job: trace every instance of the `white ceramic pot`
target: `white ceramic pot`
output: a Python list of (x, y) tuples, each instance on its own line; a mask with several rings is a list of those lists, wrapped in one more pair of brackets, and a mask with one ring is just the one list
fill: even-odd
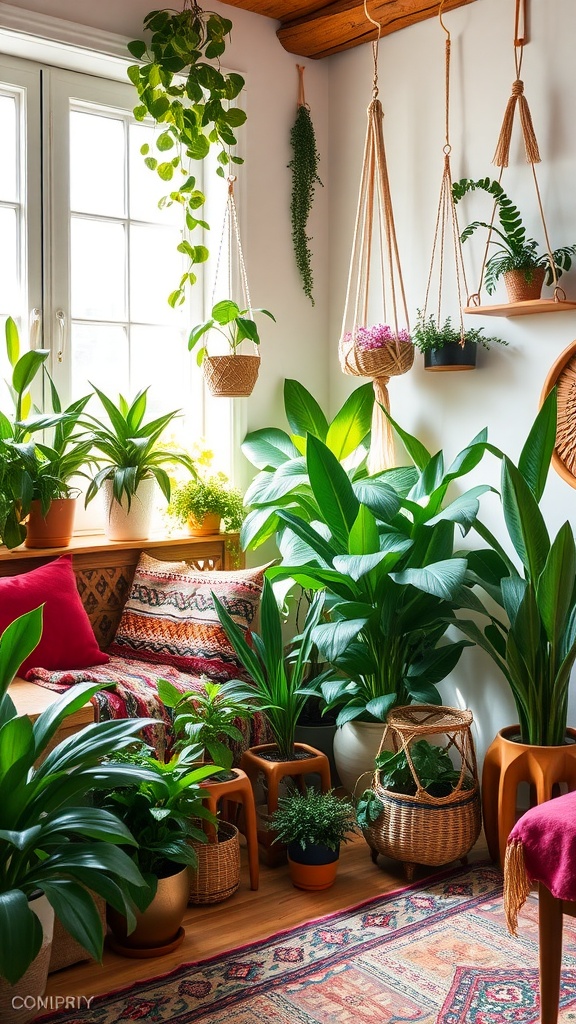
[(385, 727), (385, 723), (373, 722), (351, 721), (336, 729), (334, 740), (334, 756), (337, 772), (343, 786), (350, 795), (359, 796), (362, 791), (370, 786), (374, 770), (374, 759), (379, 749)]
[(156, 481), (153, 476), (142, 480), (138, 486), (136, 493), (132, 498), (129, 511), (125, 495), (122, 499), (122, 505), (113, 498), (113, 485), (112, 480), (104, 480), (101, 490), (104, 513), (104, 532), (109, 540), (118, 541), (144, 540), (149, 538), (156, 490)]
[(46, 988), (52, 943), (54, 920), (54, 912), (46, 897), (42, 894), (29, 902), (30, 907), (39, 919), (43, 928), (43, 943), (37, 956), (20, 980), (13, 987), (0, 977), (0, 1021), (4, 1024), (26, 1024), (42, 1012), (38, 1000), (44, 993)]

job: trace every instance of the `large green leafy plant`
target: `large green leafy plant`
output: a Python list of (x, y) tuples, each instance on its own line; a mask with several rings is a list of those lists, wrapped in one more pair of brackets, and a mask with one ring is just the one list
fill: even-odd
[[(491, 294), (495, 291), (498, 279), (504, 274), (513, 270), (522, 271), (527, 282), (532, 281), (535, 268), (546, 267), (546, 284), (550, 285), (554, 279), (553, 270), (548, 252), (539, 253), (537, 241), (528, 237), (520, 213), (504, 191), (500, 183), (487, 177), (479, 180), (463, 179), (453, 184), (452, 190), (456, 204), (468, 193), (481, 189), (493, 197), (497, 211), (500, 228), (483, 221), (474, 221), (465, 228), (461, 235), (461, 240), (465, 241), (473, 235), (477, 228), (482, 227), (492, 232), (491, 242), (496, 248), (496, 252), (487, 260), (485, 270), (485, 281), (487, 293)], [(570, 269), (573, 257), (576, 253), (576, 245), (555, 249), (551, 255), (557, 278)]]
[(158, 694), (165, 706), (173, 710), (176, 740), (175, 748), (185, 760), (209, 760), (227, 770), (232, 767), (233, 753), (225, 739), (238, 743), (242, 742), (243, 736), (236, 723), (250, 718), (257, 700), (256, 694), (251, 691), (247, 696), (245, 684), (232, 679), (224, 683), (212, 682), (206, 677), (201, 688), (183, 693), (167, 680), (158, 679)]
[[(244, 87), (244, 79), (236, 73), (224, 74), (219, 65), (232, 29), (232, 22), (218, 13), (202, 10), (194, 0), (185, 0), (182, 11), (166, 9), (152, 11), (144, 18), (144, 29), (152, 33), (149, 41), (136, 40), (128, 44), (129, 51), (140, 63), (129, 67), (128, 76), (137, 90), (139, 101), (133, 112), (139, 122), (151, 116), (160, 130), (155, 138), (156, 155), (152, 155), (148, 143), (141, 148), (147, 165), (163, 182), (175, 184), (160, 205), (181, 204), (184, 210), (187, 232), (208, 227), (207, 223), (198, 217), (198, 211), (205, 201), (205, 196), (197, 187), (192, 169), (194, 163), (207, 157), (213, 145), (219, 146), (217, 173), (223, 176), (229, 163), (241, 163), (242, 159), (229, 153), (237, 142), (235, 132), (246, 120), (245, 112), (232, 103)], [(185, 237), (178, 247), (188, 261), (188, 266), (168, 300), (172, 307), (184, 301), (186, 284), (194, 284), (196, 277), (192, 268), (209, 257), (204, 245), (194, 245)]]
[(446, 469), (442, 451), (432, 456), (422, 443), (394, 424), (413, 462), (412, 485), (406, 494), (393, 488), (394, 475), (382, 474), (353, 482), (329, 447), (311, 433), (306, 440), (306, 469), (315, 508), (309, 522), (283, 505), (274, 513), (287, 531), (282, 543), (286, 553), (282, 565), (267, 570), (271, 580), (290, 579), (307, 588), (325, 591), (330, 621), (317, 624), (311, 635), (323, 660), (332, 666), (332, 679), (322, 681), (321, 690), (329, 708), (338, 707), (337, 725), (356, 719), (381, 722), (394, 704), (441, 703), (437, 685), (457, 665), (464, 643), (447, 640), (445, 634), (462, 600), (469, 600), (465, 586), (467, 568), (466, 557), (454, 555), (454, 528), (457, 523), (465, 534), (478, 516), (479, 496), (490, 488), (480, 485), (448, 501), (448, 487), (477, 466), (486, 448), (486, 432), (477, 435)]
[(540, 506), (556, 438), (557, 410), (556, 394), (554, 389), (544, 403), (527, 438), (517, 465), (498, 449), (492, 451), (502, 459), (501, 480), (502, 510), (507, 532), (518, 561), (514, 562), (494, 535), (478, 522), (475, 528), (491, 547), (469, 553), (470, 582), (480, 584), (502, 611), (501, 615), (485, 611), (490, 621), (482, 630), (475, 621), (458, 619), (458, 627), (490, 655), (509, 683), (517, 709), (522, 741), (529, 744), (558, 745), (565, 741), (570, 674), (576, 658), (576, 545), (572, 526), (566, 520), (554, 538), (550, 537)]
[(137, 846), (134, 837), (116, 816), (102, 809), (87, 805), (92, 791), (142, 780), (142, 770), (129, 765), (101, 764), (102, 759), (131, 745), (140, 729), (150, 721), (139, 719), (95, 723), (48, 749), (61, 724), (99, 690), (98, 684), (78, 683), (33, 722), (27, 715), (18, 715), (8, 689), (23, 659), (33, 651), (41, 636), (42, 618), (40, 607), (15, 620), (0, 637), (0, 936), (0, 976), (15, 984), (35, 958), (42, 943), (42, 926), (27, 902), (40, 890), (48, 899), (65, 928), (96, 960), (102, 958), (103, 932), (100, 917), (90, 892), (98, 893), (127, 918), (129, 930), (134, 927), (133, 898), (142, 910), (153, 895), (126, 850)]

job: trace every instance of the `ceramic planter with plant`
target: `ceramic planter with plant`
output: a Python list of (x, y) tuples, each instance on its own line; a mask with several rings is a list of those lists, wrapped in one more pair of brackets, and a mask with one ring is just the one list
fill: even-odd
[[(33, 651), (41, 636), (42, 616), (40, 607), (15, 620), (0, 637), (0, 749), (13, 753), (0, 761), (1, 828), (0, 833), (0, 934), (11, 939), (0, 943), (0, 978), (11, 984), (21, 981), (43, 947), (43, 930), (30, 902), (41, 892), (69, 933), (97, 960), (102, 958), (103, 933), (100, 915), (89, 892), (100, 894), (126, 918), (130, 929), (134, 924), (134, 904), (143, 908), (150, 897), (148, 885), (129, 854), (137, 842), (117, 816), (88, 802), (90, 793), (140, 780), (142, 774), (129, 765), (101, 764), (102, 759), (130, 746), (147, 720), (137, 719), (94, 723), (49, 749), (59, 726), (97, 692), (99, 685), (79, 682), (33, 722), (27, 715), (17, 716), (8, 688), (23, 658)], [(10, 992), (0, 979), (1, 1020), (9, 1021)], [(45, 956), (44, 984), (48, 968), (49, 949)], [(14, 1020), (27, 1020), (23, 1009)]]
[(175, 488), (167, 510), (177, 521), (187, 526), (191, 535), (198, 536), (218, 533), (223, 522), (225, 531), (237, 532), (241, 527), (245, 514), (242, 495), (239, 490), (230, 486), (226, 476), (220, 472), (205, 479), (189, 480)]
[(476, 523), (476, 530), (489, 547), (469, 552), (468, 559), (472, 585), (479, 585), (491, 598), (491, 608), (483, 609), (488, 622), (484, 629), (475, 621), (458, 618), (457, 627), (489, 654), (510, 686), (520, 724), (502, 730), (486, 754), (482, 781), (486, 835), (493, 858), (503, 857), (506, 840), (517, 813), (517, 780), (533, 782), (538, 802), (551, 798), (556, 783), (567, 782), (569, 790), (576, 787), (576, 731), (567, 727), (570, 675), (576, 659), (576, 544), (573, 528), (567, 520), (551, 538), (540, 507), (556, 437), (557, 409), (556, 392), (554, 388), (544, 403), (528, 435), (517, 465), (501, 451), (490, 449), (501, 458), (501, 495), (503, 518), (513, 556), (483, 524)]
[[(188, 348), (192, 351), (197, 346), (196, 355), (198, 364), (203, 366), (206, 381), (209, 389), (213, 395), (225, 397), (245, 397), (251, 394), (258, 376), (260, 360), (259, 355), (245, 355), (238, 350), (244, 341), (249, 341), (257, 347), (260, 343), (259, 329), (254, 319), (254, 313), (261, 313), (275, 321), (273, 314), (266, 309), (240, 308), (237, 303), (229, 299), (224, 299), (214, 305), (209, 319), (194, 327), (189, 336)], [(231, 352), (226, 355), (209, 355), (207, 349), (207, 336), (212, 330), (223, 336)]]
[(426, 315), (419, 309), (417, 322), (413, 334), (414, 346), (424, 353), (425, 361), (425, 369), (431, 371), (471, 370), (475, 368), (478, 345), (488, 350), (492, 344), (508, 345), (505, 340), (495, 337), (484, 337), (483, 328), (467, 328), (454, 326), (450, 317), (438, 322), (433, 314)]
[(480, 227), (491, 231), (490, 242), (497, 250), (486, 262), (484, 280), (489, 296), (495, 291), (499, 278), (503, 277), (507, 289), (509, 302), (539, 299), (544, 281), (548, 286), (554, 282), (553, 266), (557, 281), (571, 266), (573, 257), (576, 253), (576, 245), (559, 248), (550, 253), (540, 251), (537, 241), (528, 237), (519, 211), (509, 198), (498, 181), (486, 177), (478, 180), (462, 179), (452, 185), (453, 200), (457, 203), (466, 195), (479, 189), (492, 196), (498, 216), (500, 228), (482, 221), (474, 221), (465, 228), (461, 235), (463, 243)]
[(121, 394), (117, 405), (99, 389), (93, 388), (108, 417), (108, 422), (100, 420), (90, 413), (85, 414), (82, 421), (90, 433), (94, 459), (101, 467), (90, 482), (86, 495), (86, 505), (102, 490), (105, 514), (105, 532), (110, 540), (124, 540), (145, 539), (149, 536), (156, 483), (169, 503), (171, 487), (166, 467), (175, 464), (183, 465), (194, 477), (196, 473), (193, 461), (187, 453), (170, 447), (162, 447), (160, 441), (165, 430), (178, 414), (178, 411), (169, 412), (153, 420), (145, 421), (148, 389), (140, 391), (130, 404)]
[[(158, 130), (155, 136), (155, 156), (147, 143), (141, 148), (146, 164), (171, 189), (163, 201), (163, 205), (182, 204), (187, 233), (208, 228), (206, 221), (197, 217), (206, 197), (198, 188), (191, 169), (194, 163), (207, 157), (213, 146), (218, 147), (217, 173), (222, 176), (228, 163), (242, 163), (242, 159), (229, 152), (237, 143), (235, 132), (246, 120), (246, 113), (232, 103), (244, 87), (244, 79), (236, 73), (223, 73), (220, 64), (233, 23), (219, 13), (202, 10), (194, 0), (184, 0), (183, 10), (162, 9), (150, 12), (144, 19), (144, 29), (151, 34), (146, 41), (137, 40), (128, 44), (129, 53), (140, 62), (128, 68), (128, 76), (138, 92), (139, 103), (133, 111), (137, 121), (153, 118)], [(172, 307), (184, 302), (187, 285), (197, 281), (192, 268), (208, 259), (208, 252), (204, 245), (195, 245), (185, 237), (178, 247), (189, 264), (168, 300)]]
[(130, 956), (160, 955), (175, 949), (182, 942), (184, 935), (181, 925), (188, 901), (190, 886), (187, 868), (196, 864), (196, 854), (192, 844), (206, 842), (206, 835), (200, 826), (202, 819), (213, 819), (204, 806), (200, 783), (214, 771), (213, 765), (192, 766), (177, 753), (166, 764), (147, 754), (141, 743), (137, 749), (113, 759), (145, 771), (145, 777), (140, 781), (108, 791), (102, 795), (100, 806), (121, 820), (136, 840), (137, 847), (129, 851), (138, 870), (146, 879), (153, 896), (150, 904), (136, 914), (136, 927), (128, 933), (124, 917), (113, 907), (108, 906), (107, 919), (113, 934), (113, 949)]
[(274, 841), (287, 844), (290, 876), (295, 887), (311, 891), (319, 891), (329, 888), (335, 881), (341, 844), (349, 841), (352, 834), (357, 831), (354, 806), (346, 799), (340, 799), (331, 791), (321, 793), (310, 787), (305, 793), (295, 792), (279, 800), (279, 808), (271, 815), (270, 827), (275, 834)]

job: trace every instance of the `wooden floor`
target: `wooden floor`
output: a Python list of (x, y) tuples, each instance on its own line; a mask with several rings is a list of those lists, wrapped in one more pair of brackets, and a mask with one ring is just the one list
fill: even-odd
[[(297, 890), (292, 886), (285, 866), (270, 868), (261, 864), (259, 891), (253, 892), (249, 889), (246, 851), (242, 849), (242, 871), (240, 887), (233, 897), (219, 904), (206, 907), (189, 907), (184, 923), (186, 934), (183, 944), (172, 954), (149, 960), (130, 960), (105, 950), (103, 965), (86, 963), (50, 975), (46, 994), (92, 996), (130, 985), (134, 981), (166, 973), (184, 962), (195, 962), (232, 948), (264, 938), (281, 930), (353, 905), (404, 885), (405, 881), (400, 865), (381, 857), (377, 866), (372, 863), (368, 847), (361, 836), (342, 848), (336, 883), (331, 889), (321, 893), (308, 893)], [(470, 856), (470, 861), (486, 859), (486, 848), (482, 838)], [(430, 869), (419, 869), (416, 879), (430, 873)]]

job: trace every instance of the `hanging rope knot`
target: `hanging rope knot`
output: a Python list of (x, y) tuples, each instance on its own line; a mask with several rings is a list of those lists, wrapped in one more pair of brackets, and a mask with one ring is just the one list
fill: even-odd
[(524, 84), (522, 80), (516, 79), (512, 85), (512, 97), (518, 97), (524, 93)]
[(232, 197), (234, 190), (234, 185), (237, 179), (237, 175), (231, 175), (227, 178), (228, 186), (228, 194)]

